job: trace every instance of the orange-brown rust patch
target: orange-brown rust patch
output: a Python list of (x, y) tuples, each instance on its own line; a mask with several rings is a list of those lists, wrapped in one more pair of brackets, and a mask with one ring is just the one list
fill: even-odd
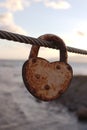
[(50, 88), (50, 86), (49, 85), (45, 85), (44, 88), (45, 90), (49, 90)]
[[(27, 89), (29, 90), (31, 94), (40, 99), (45, 101), (49, 101), (59, 97), (61, 94), (65, 92), (65, 91), (68, 87), (72, 78), (72, 70), (68, 68), (67, 69), (68, 65), (67, 63), (60, 62), (56, 62), (50, 63), (47, 61), (41, 58), (31, 58), (25, 65), (23, 69), (24, 73), (23, 77), (24, 81), (25, 84)], [(57, 70), (58, 68), (58, 72)]]
[(61, 69), (61, 67), (62, 66), (58, 65), (57, 64), (56, 69), (60, 70), (58, 69)]
[(35, 74), (35, 77), (38, 79), (40, 79), (40, 75), (39, 74)]

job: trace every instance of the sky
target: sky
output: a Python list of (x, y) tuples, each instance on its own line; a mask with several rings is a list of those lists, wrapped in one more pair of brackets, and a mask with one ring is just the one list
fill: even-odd
[[(0, 0), (0, 30), (3, 30), (15, 33), (17, 33), (37, 38), (41, 35), (49, 33), (50, 34), (54, 34), (62, 38), (67, 46), (69, 46), (83, 49), (87, 49), (87, 0), (39, 0)], [(22, 44), (5, 40), (0, 40), (0, 59), (27, 59), (29, 55), (31, 46), (30, 45)], [(59, 60), (57, 59), (58, 55), (58, 50), (51, 49), (41, 48), (38, 56), (49, 59), (54, 59)], [(82, 60), (86, 60), (86, 58), (76, 54), (73, 54), (69, 53), (68, 56), (70, 58), (77, 61)]]

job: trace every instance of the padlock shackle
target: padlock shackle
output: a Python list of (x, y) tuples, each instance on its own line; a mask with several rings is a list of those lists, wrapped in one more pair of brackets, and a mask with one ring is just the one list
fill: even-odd
[(32, 45), (29, 57), (30, 58), (28, 59), (37, 57), (39, 50), (40, 46), (36, 45)]
[[(64, 41), (59, 37), (55, 35), (51, 34), (46, 34), (41, 36), (37, 39), (40, 39), (51, 42), (53, 44), (55, 44), (60, 51), (60, 62), (64, 62), (67, 63), (67, 51)], [(34, 45), (33, 45), (31, 49), (31, 50), (30, 54), (29, 59), (32, 58), (33, 58), (37, 57), (40, 46)]]

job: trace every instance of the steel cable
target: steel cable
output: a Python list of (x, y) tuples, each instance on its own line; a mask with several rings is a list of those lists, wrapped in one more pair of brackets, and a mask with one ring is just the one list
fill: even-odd
[[(53, 44), (49, 44), (51, 43), (44, 40), (39, 39), (31, 37), (18, 34), (14, 33), (1, 30), (0, 31), (0, 39), (4, 39), (13, 41), (23, 43), (34, 45), (37, 45), (51, 48), (56, 49), (58, 49), (57, 44), (56, 46)], [(87, 55), (87, 50), (84, 50), (72, 47), (67, 46), (67, 51), (69, 52), (76, 53), (80, 54)]]

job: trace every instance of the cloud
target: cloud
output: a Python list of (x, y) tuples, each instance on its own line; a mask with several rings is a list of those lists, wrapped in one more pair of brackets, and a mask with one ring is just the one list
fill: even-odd
[(79, 23), (76, 28), (73, 29), (73, 31), (76, 35), (77, 37), (81, 38), (85, 38), (86, 37), (87, 39), (87, 23), (83, 21), (79, 22)]
[(78, 25), (72, 30), (70, 30), (70, 32), (63, 34), (61, 36), (64, 40), (66, 44), (66, 45), (70, 45), (70, 46), (82, 49), (86, 49), (87, 47), (87, 23), (85, 22), (82, 22), (78, 23)]
[[(69, 9), (71, 7), (70, 3), (65, 0), (42, 0), (42, 1), (46, 7), (49, 7), (55, 9)], [(40, 1), (41, 3), (41, 0), (35, 0), (36, 2)]]
[(27, 34), (25, 30), (14, 22), (14, 12), (24, 10), (25, 8), (26, 7), (32, 5), (32, 4), (37, 2), (38, 3), (42, 2), (46, 7), (49, 7), (55, 9), (67, 9), (71, 6), (70, 5), (66, 0), (6, 0), (2, 2), (0, 2), (0, 7), (4, 8), (8, 11), (5, 13), (0, 14), (0, 29), (9, 31), (17, 33), (26, 34)]
[(37, 3), (41, 2), (47, 7), (54, 9), (69, 9), (71, 6), (69, 2), (66, 1), (68, 0), (32, 0), (32, 2), (37, 2)]
[(30, 5), (30, 4), (29, 0), (6, 0), (5, 2), (1, 2), (0, 5), (0, 7), (8, 9), (10, 11), (14, 11), (12, 12), (19, 11), (20, 11), (24, 9), (25, 7)]
[(19, 26), (15, 24), (14, 19), (12, 13), (8, 12), (10, 13), (6, 13), (0, 14), (0, 30), (4, 30), (13, 32), (23, 34), (27, 34), (27, 32)]
[(45, 0), (43, 0), (32, 0), (35, 2), (41, 2)]
[(77, 31), (77, 35), (82, 36), (86, 35), (85, 34), (85, 33), (81, 31)]
[(0, 7), (5, 8), (10, 11), (14, 12), (23, 10), (25, 7), (29, 7), (32, 3), (37, 3), (41, 2), (47, 7), (49, 7), (55, 9), (69, 9), (71, 7), (70, 3), (65, 0), (7, 0), (4, 2), (0, 2)]
[(27, 34), (25, 30), (14, 22), (14, 14), (13, 16), (14, 13), (13, 12), (24, 10), (25, 7), (28, 6), (29, 6), (29, 1), (27, 0), (7, 0), (3, 2), (0, 2), (0, 7), (4, 8), (8, 10), (6, 13), (1, 13), (0, 16), (0, 29), (9, 31), (22, 34)]

